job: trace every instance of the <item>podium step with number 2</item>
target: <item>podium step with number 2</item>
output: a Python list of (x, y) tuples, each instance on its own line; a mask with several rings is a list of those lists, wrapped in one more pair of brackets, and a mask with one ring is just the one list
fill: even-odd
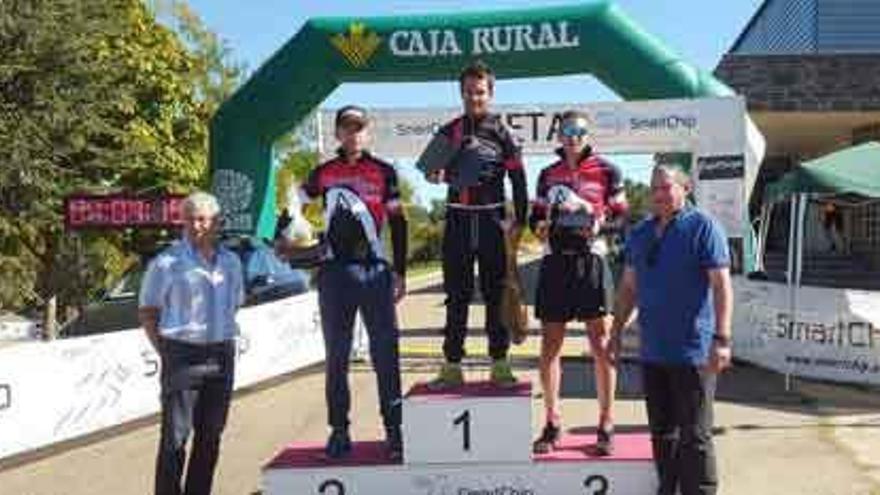
[(648, 434), (617, 434), (615, 455), (598, 458), (590, 453), (594, 435), (564, 435), (558, 450), (544, 455), (531, 456), (531, 386), (527, 382), (511, 388), (497, 388), (486, 382), (476, 382), (448, 391), (431, 391), (423, 383), (413, 387), (405, 398), (403, 407), (404, 463), (393, 462), (388, 459), (380, 442), (356, 442), (352, 454), (343, 460), (326, 459), (322, 444), (291, 444), (284, 449), (264, 468), (263, 493), (267, 495), (298, 494), (336, 495), (433, 494), (577, 495), (636, 494), (651, 493), (657, 489)]

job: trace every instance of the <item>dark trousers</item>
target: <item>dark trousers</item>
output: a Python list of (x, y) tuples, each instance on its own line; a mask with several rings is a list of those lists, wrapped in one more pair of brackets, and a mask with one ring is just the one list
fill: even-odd
[(318, 276), (319, 303), (327, 358), (325, 364), (325, 388), (328, 422), (332, 429), (346, 428), (349, 424), (350, 394), (348, 379), (349, 363), (356, 314), (359, 309), (369, 337), (369, 352), (375, 371), (378, 385), (380, 410), (385, 428), (398, 427), (401, 423), (401, 393), (399, 359), (399, 335), (393, 298), (392, 275), (387, 263), (379, 261), (346, 263), (338, 260), (329, 262), (322, 267)]
[(718, 487), (714, 449), (712, 438), (713, 416), (713, 404), (716, 385), (716, 375), (693, 366), (662, 365), (645, 363), (643, 367), (643, 378), (654, 457), (659, 480), (658, 495), (675, 495), (677, 487), (682, 495), (715, 495)]
[[(161, 378), (161, 434), (157, 459), (155, 490), (155, 495), (210, 495), (215, 467), (218, 458), (221, 436), (226, 423), (233, 385), (234, 371), (234, 342), (206, 345), (193, 345), (163, 338), (160, 342), (160, 353), (162, 361)], [(186, 455), (186, 445), (190, 431), (194, 431), (191, 453), (187, 467), (185, 487), (181, 490), (181, 481)]]
[(474, 289), (474, 263), (476, 259), (479, 270), (480, 288), (486, 307), (485, 330), (489, 340), (489, 353), (493, 360), (506, 358), (509, 347), (509, 334), (500, 322), (500, 309), (506, 266), (504, 233), (500, 223), (503, 218), (503, 209), (479, 210), (462, 210), (448, 207), (443, 244), (443, 266), (444, 288), (446, 295), (446, 319), (443, 350), (446, 360), (453, 363), (459, 363), (464, 355), (464, 343), (467, 331), (468, 311)]

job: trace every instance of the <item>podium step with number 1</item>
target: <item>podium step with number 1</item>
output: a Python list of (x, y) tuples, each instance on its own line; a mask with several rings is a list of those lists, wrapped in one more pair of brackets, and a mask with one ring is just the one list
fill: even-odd
[(336, 495), (433, 494), (577, 495), (634, 494), (654, 493), (656, 484), (648, 434), (617, 434), (614, 456), (596, 457), (589, 452), (594, 435), (567, 435), (562, 438), (559, 449), (548, 454), (531, 457), (531, 385), (523, 383), (511, 388), (496, 388), (488, 383), (478, 382), (447, 391), (431, 391), (423, 384), (415, 385), (406, 396), (403, 407), (404, 463), (389, 461), (381, 442), (355, 442), (352, 454), (343, 460), (326, 459), (322, 444), (293, 444), (286, 447), (264, 468), (263, 491), (264, 495), (301, 494)]
[(488, 382), (473, 382), (450, 390), (433, 391), (423, 384), (415, 385), (406, 396), (403, 406), (403, 417), (404, 459), (406, 464), (483, 463), (529, 462), (531, 437), (531, 385), (527, 381), (508, 388), (499, 388)]

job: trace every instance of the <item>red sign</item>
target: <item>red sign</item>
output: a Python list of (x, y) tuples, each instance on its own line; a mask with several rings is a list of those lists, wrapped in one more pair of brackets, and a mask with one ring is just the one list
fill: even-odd
[(183, 224), (182, 205), (185, 195), (171, 195), (155, 197), (142, 197), (123, 195), (76, 195), (65, 198), (65, 225), (68, 230), (95, 228), (102, 229), (121, 229), (135, 227), (162, 227), (169, 228), (178, 227)]

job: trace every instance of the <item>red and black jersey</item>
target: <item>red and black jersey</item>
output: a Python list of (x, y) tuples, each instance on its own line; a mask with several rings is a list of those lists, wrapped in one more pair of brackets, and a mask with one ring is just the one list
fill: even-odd
[(360, 159), (355, 164), (350, 164), (341, 155), (321, 164), (313, 170), (302, 187), (307, 196), (312, 199), (323, 198), (328, 190), (335, 187), (345, 187), (355, 193), (366, 205), (370, 211), (376, 226), (380, 231), (389, 214), (398, 213), (401, 209), (399, 185), (396, 172), (393, 166), (367, 153), (363, 153)]
[[(465, 152), (471, 152), (479, 155), (479, 159), (467, 159), (461, 151), (447, 168), (447, 181), (449, 185), (447, 197), (447, 204), (467, 206), (504, 205), (505, 199), (504, 177), (509, 175), (512, 185), (517, 223), (525, 223), (528, 203), (526, 186), (520, 147), (508, 128), (503, 123), (500, 116), (495, 114), (489, 114), (478, 120), (466, 115), (456, 118), (439, 129), (439, 133), (447, 137), (454, 146), (459, 147)], [(455, 175), (461, 166), (479, 166), (483, 169), (474, 173), (480, 177), (478, 185), (457, 188)]]
[(573, 193), (580, 202), (588, 203), (597, 229), (611, 219), (625, 213), (628, 208), (625, 196), (621, 172), (614, 164), (593, 153), (589, 147), (584, 150), (577, 168), (572, 168), (562, 159), (543, 169), (539, 176), (536, 193), (529, 222), (533, 230), (538, 222), (548, 220), (553, 221), (552, 209), (554, 205), (554, 198), (550, 196), (552, 191), (564, 190)]
[(396, 171), (393, 166), (365, 152), (355, 163), (349, 163), (342, 154), (321, 164), (312, 171), (302, 187), (303, 192), (311, 199), (321, 198), (326, 201), (328, 192), (337, 188), (344, 188), (355, 194), (370, 212), (375, 228), (374, 239), (378, 239), (385, 222), (390, 220), (394, 268), (401, 275), (405, 274), (407, 248), (406, 223), (400, 198), (400, 189)]

